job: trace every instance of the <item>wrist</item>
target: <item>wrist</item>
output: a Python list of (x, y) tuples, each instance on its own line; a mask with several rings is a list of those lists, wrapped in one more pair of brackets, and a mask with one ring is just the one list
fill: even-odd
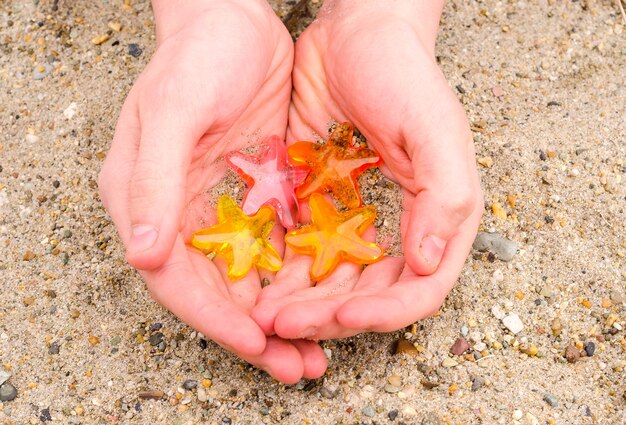
[(243, 11), (249, 11), (253, 13), (262, 13), (267, 6), (266, 0), (151, 0), (156, 25), (157, 37), (157, 42), (159, 43), (166, 38), (184, 28), (188, 22), (192, 21), (199, 16), (217, 7), (228, 6), (235, 6)]
[(393, 1), (367, 0), (325, 0), (323, 6), (318, 15), (319, 20), (328, 20), (339, 26), (356, 26), (361, 27), (387, 19), (397, 19), (405, 22), (412, 26), (422, 41), (430, 48), (434, 49), (440, 18), (445, 0), (397, 0)]

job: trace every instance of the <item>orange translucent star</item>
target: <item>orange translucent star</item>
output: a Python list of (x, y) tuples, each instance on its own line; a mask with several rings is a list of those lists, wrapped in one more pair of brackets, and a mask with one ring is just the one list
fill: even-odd
[(331, 134), (326, 144), (322, 145), (315, 143), (302, 141), (292, 144), (288, 149), (289, 157), (294, 164), (306, 166), (311, 169), (304, 182), (296, 190), (296, 194), (299, 199), (304, 199), (316, 192), (331, 191), (336, 198), (348, 208), (356, 208), (361, 206), (361, 199), (356, 181), (356, 177), (366, 169), (380, 164), (380, 157), (371, 149), (354, 147), (352, 142), (353, 134), (353, 126), (348, 123), (338, 124)]
[(228, 267), (228, 276), (230, 280), (238, 280), (245, 276), (254, 265), (272, 271), (278, 271), (282, 266), (281, 258), (268, 239), (275, 222), (275, 210), (270, 206), (262, 206), (255, 215), (248, 216), (238, 207), (234, 200), (224, 194), (219, 201), (217, 210), (218, 216), (218, 224), (194, 233), (191, 243), (194, 247), (207, 251), (212, 252), (226, 260)]
[(359, 264), (371, 264), (381, 259), (385, 253), (380, 247), (373, 243), (367, 242), (360, 237), (374, 221), (376, 214), (376, 209), (371, 206), (350, 210), (344, 213), (339, 213), (322, 195), (315, 193), (310, 196), (309, 204), (311, 209), (312, 223), (306, 227), (286, 233), (285, 242), (297, 253), (314, 256), (314, 260), (310, 272), (311, 279), (316, 282), (329, 276), (340, 262), (344, 260)]

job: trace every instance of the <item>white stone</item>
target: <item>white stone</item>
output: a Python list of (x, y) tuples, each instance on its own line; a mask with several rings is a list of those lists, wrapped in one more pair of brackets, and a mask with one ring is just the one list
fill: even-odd
[(332, 358), (332, 351), (328, 348), (324, 348), (323, 350), (325, 355), (328, 360), (331, 360)]
[(491, 312), (498, 320), (502, 320), (505, 316), (505, 313), (501, 308), (499, 305), (495, 305), (491, 308)]
[(502, 318), (502, 322), (505, 327), (513, 334), (517, 334), (523, 330), (524, 325), (519, 317), (516, 313), (511, 313), (506, 316)]
[(410, 406), (406, 406), (403, 410), (402, 412), (406, 415), (409, 416), (417, 416), (417, 412), (414, 408)]
[(25, 136), (27, 142), (31, 143), (35, 143), (39, 142), (40, 138), (37, 136), (33, 134), (27, 134), (26, 137)]
[(78, 105), (74, 102), (72, 102), (63, 112), (64, 117), (69, 120), (73, 119), (76, 114), (78, 110)]
[(473, 347), (475, 351), (481, 352), (486, 349), (486, 344), (484, 342), (480, 342), (476, 344)]
[(517, 421), (521, 420), (523, 416), (523, 412), (521, 410), (517, 409), (513, 412), (512, 418)]

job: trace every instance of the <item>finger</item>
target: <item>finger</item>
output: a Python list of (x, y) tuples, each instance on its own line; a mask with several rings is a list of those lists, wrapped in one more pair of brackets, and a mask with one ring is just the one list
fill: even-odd
[(224, 297), (215, 284), (223, 279), (216, 267), (199, 253), (186, 247), (180, 236), (176, 241), (167, 262), (157, 269), (141, 272), (154, 299), (185, 322), (219, 344), (241, 356), (258, 356), (265, 350), (266, 338), (262, 331), (243, 309)]
[(449, 240), (457, 234), (461, 225), (472, 213), (476, 200), (481, 195), (477, 192), (478, 180), (473, 152), (472, 136), (462, 108), (447, 86), (441, 88), (443, 95), (452, 98), (441, 100), (444, 110), (431, 117), (435, 122), (428, 126), (436, 130), (426, 134), (419, 134), (419, 127), (409, 128), (405, 134), (408, 146), (413, 146), (413, 150), (409, 149), (415, 180), (415, 197), (411, 205), (406, 205), (408, 217), (407, 229), (403, 240), (407, 264), (419, 275), (427, 275), (433, 273), (438, 267)]
[(128, 206), (130, 180), (135, 163), (141, 130), (137, 109), (136, 98), (132, 90), (123, 105), (117, 123), (112, 143), (99, 175), (98, 182), (100, 197), (105, 207), (112, 219), (125, 245), (130, 237), (130, 220)]
[(300, 351), (295, 345), (290, 342), (277, 337), (269, 337), (264, 351), (260, 355), (254, 356), (243, 355), (242, 358), (252, 364), (264, 370), (277, 380), (286, 384), (294, 384), (300, 380), (304, 374), (305, 368), (302, 355)]
[(180, 106), (178, 96), (172, 99), (164, 98), (162, 102), (155, 103), (153, 97), (148, 95), (140, 104), (142, 127), (137, 158), (130, 181), (129, 207), (131, 230), (131, 237), (127, 246), (127, 260), (132, 266), (143, 270), (156, 268), (166, 260), (169, 252), (180, 229), (187, 188), (186, 182), (193, 149), (197, 142), (208, 127), (199, 128), (200, 122), (195, 122), (194, 115)]
[[(314, 284), (309, 278), (309, 270), (311, 263), (310, 257), (304, 256), (296, 256), (293, 263), (287, 263), (287, 269), (283, 275), (280, 271), (275, 285), (276, 289), (271, 294), (272, 298), (262, 296), (251, 315), (267, 335), (278, 332), (275, 328), (275, 320), (280, 311), (290, 304), (310, 300), (322, 299), (334, 295), (349, 292), (356, 284), (362, 266), (348, 263), (343, 263), (338, 266), (331, 276), (319, 282), (313, 287), (309, 287)], [(284, 321), (288, 329), (294, 324), (288, 319)], [(300, 338), (300, 336), (288, 337), (291, 338)], [(291, 335), (290, 330), (285, 333)], [(308, 334), (302, 337), (309, 337)]]
[(337, 319), (340, 324), (348, 328), (360, 328), (378, 332), (387, 332), (396, 330), (434, 314), (438, 309), (454, 285), (463, 267), (475, 236), (482, 211), (477, 209), (463, 225), (460, 232), (450, 240), (446, 247), (446, 251), (439, 267), (435, 273), (429, 276), (416, 276), (410, 267), (405, 267), (397, 283), (382, 291), (364, 296), (355, 297), (344, 304), (337, 312)]
[(303, 377), (309, 379), (315, 379), (321, 377), (325, 372), (327, 368), (327, 361), (325, 353), (318, 343), (312, 341), (300, 340), (292, 340), (291, 343), (297, 348), (301, 355), (304, 368)]
[(357, 327), (348, 328), (337, 321), (336, 314), (343, 304), (356, 296), (361, 296), (379, 292), (396, 282), (402, 268), (403, 262), (402, 258), (387, 257), (377, 263), (367, 266), (358, 279), (358, 290), (352, 285), (341, 288), (336, 282), (329, 286), (330, 291), (322, 292), (323, 288), (309, 288), (294, 294), (289, 301), (279, 312), (275, 320), (274, 326), (277, 334), (284, 338), (302, 338), (318, 340), (347, 337), (362, 332), (363, 328)]

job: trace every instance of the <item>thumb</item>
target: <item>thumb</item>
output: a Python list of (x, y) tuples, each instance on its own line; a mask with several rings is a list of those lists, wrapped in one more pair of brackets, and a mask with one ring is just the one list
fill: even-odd
[(130, 182), (129, 207), (131, 226), (131, 236), (127, 245), (126, 257), (129, 264), (138, 269), (147, 270), (159, 267), (168, 257), (180, 228), (185, 198), (186, 180), (195, 133), (184, 129), (190, 126), (172, 124), (172, 119), (155, 119), (151, 117), (149, 124), (143, 126), (138, 154)]
[(459, 120), (457, 126), (451, 123), (441, 132), (430, 133), (428, 140), (424, 141), (413, 152), (412, 161), (416, 186), (415, 195), (405, 198), (405, 219), (409, 221), (403, 224), (404, 233), (403, 238), (406, 260), (411, 269), (418, 275), (428, 275), (435, 272), (444, 254), (448, 241), (458, 233), (462, 223), (467, 220), (479, 203), (482, 208), (481, 193), (475, 163), (472, 137), (465, 120)]

